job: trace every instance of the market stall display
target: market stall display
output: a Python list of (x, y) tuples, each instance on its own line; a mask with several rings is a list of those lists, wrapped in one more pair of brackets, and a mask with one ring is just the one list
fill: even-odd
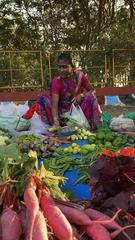
[[(44, 239), (63, 239), (64, 233), (66, 240), (68, 235), (70, 239), (101, 239), (101, 234), (99, 237), (96, 230), (98, 228), (102, 232), (103, 238), (120, 240), (129, 239), (133, 240), (135, 236), (134, 205), (134, 168), (135, 140), (134, 135), (126, 135), (101, 128), (94, 133), (82, 128), (77, 129), (65, 135), (62, 131), (57, 133), (53, 133), (48, 131), (46, 135), (39, 136), (32, 134), (23, 134), (20, 136), (12, 137), (9, 131), (1, 129), (0, 136), (1, 141), (0, 152), (1, 184), (1, 219), (3, 225), (5, 215), (15, 216), (19, 221), (14, 220), (13, 225), (8, 224), (16, 233), (12, 236), (22, 240), (26, 236), (34, 236), (33, 239), (38, 239), (40, 235)], [(30, 189), (34, 192), (36, 204), (35, 209), (35, 213), (31, 212), (29, 202), (31, 198), (29, 194)], [(54, 213), (56, 218), (58, 217), (58, 225), (49, 217), (50, 213), (49, 207), (54, 209)], [(26, 231), (27, 213), (32, 218)], [(93, 211), (98, 211), (101, 217), (93, 217)], [(114, 220), (116, 225), (108, 229), (108, 224), (114, 223)], [(46, 219), (42, 214), (41, 209), (45, 213)], [(108, 222), (104, 222), (110, 218), (114, 218)], [(59, 231), (63, 225), (63, 232)], [(6, 234), (3, 229), (2, 236)], [(117, 212), (118, 207), (122, 210)], [(22, 216), (26, 218), (22, 221)], [(61, 216), (60, 220), (57, 214)], [(110, 176), (111, 182), (108, 181)], [(115, 179), (114, 183), (111, 181)], [(84, 225), (83, 220), (86, 221)]]
[[(102, 237), (107, 236), (107, 239), (116, 239), (119, 234), (125, 235), (129, 239), (128, 235), (125, 231), (134, 227), (133, 223), (127, 224), (123, 229), (114, 219), (117, 217), (120, 210), (112, 214), (115, 216), (108, 223), (109, 215), (103, 215), (107, 218), (107, 223), (105, 219), (98, 217), (95, 220), (91, 212), (91, 211), (98, 208), (93, 206), (91, 201), (86, 201), (85, 204), (81, 204), (70, 202), (67, 198), (65, 194), (63, 194), (58, 186), (59, 183), (64, 181), (64, 178), (56, 176), (51, 172), (47, 171), (42, 164), (39, 170), (37, 167), (37, 157), (35, 152), (31, 151), (27, 154), (22, 155), (18, 147), (15, 143), (14, 143), (0, 147), (1, 171), (1, 184), (0, 188), (1, 194), (1, 213), (2, 239), (6, 239), (5, 235), (10, 239), (9, 233), (12, 229), (12, 239), (24, 239), (25, 237), (29, 239), (48, 239), (55, 239), (55, 237), (60, 240), (65, 239), (73, 239), (74, 236), (77, 239), (89, 239), (90, 236), (93, 239), (101, 239), (101, 235), (95, 232), (96, 229), (101, 229), (102, 233)], [(102, 215), (98, 209), (99, 216), (103, 216)], [(5, 224), (7, 224), (6, 231), (5, 230)], [(10, 221), (13, 217), (14, 221)], [(45, 215), (42, 214), (41, 209)]]

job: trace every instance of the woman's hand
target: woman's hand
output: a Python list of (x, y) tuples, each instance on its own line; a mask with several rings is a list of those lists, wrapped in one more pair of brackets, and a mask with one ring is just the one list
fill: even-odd
[(53, 127), (58, 128), (59, 128), (60, 125), (58, 115), (58, 110), (59, 96), (58, 94), (52, 94), (52, 108), (53, 122)]
[(82, 93), (78, 95), (72, 99), (72, 103), (79, 104), (80, 104), (84, 97), (84, 94)]
[(55, 119), (54, 122), (53, 127), (58, 128), (60, 127), (60, 124), (58, 119)]

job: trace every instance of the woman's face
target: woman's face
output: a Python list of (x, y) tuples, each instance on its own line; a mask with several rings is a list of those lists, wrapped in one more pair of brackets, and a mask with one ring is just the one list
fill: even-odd
[(57, 66), (58, 72), (61, 78), (66, 79), (70, 78), (72, 74), (73, 69), (71, 65), (68, 61), (60, 60), (59, 61)]

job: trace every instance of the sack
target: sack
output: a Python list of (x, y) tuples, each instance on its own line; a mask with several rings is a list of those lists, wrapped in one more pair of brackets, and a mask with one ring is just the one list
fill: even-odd
[(86, 128), (90, 128), (90, 126), (87, 119), (86, 118), (80, 106), (79, 105), (75, 106), (73, 103), (71, 106), (69, 120), (73, 121), (75, 124), (75, 125)]
[(117, 118), (112, 120), (110, 126), (111, 129), (118, 131), (127, 131), (134, 130), (135, 128), (134, 121), (131, 119), (119, 117)]
[(6, 129), (10, 131), (24, 131), (29, 129), (30, 125), (30, 121), (22, 118), (18, 116), (0, 116), (0, 128), (2, 128)]

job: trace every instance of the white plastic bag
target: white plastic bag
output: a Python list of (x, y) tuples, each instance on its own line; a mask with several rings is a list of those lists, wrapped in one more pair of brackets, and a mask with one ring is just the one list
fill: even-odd
[(17, 106), (18, 114), (19, 116), (23, 116), (28, 110), (29, 109), (28, 105), (28, 101), (26, 101), (25, 104), (18, 104)]
[(3, 103), (0, 104), (0, 116), (9, 117), (13, 116), (17, 116), (18, 114), (18, 112), (16, 104), (15, 105), (12, 101), (11, 103), (9, 103), (6, 105)]
[(37, 134), (41, 134), (47, 132), (50, 126), (42, 122), (41, 119), (37, 113), (34, 113), (34, 114), (30, 121), (31, 121), (31, 126), (30, 131)]
[(6, 129), (10, 131), (21, 131), (28, 130), (30, 126), (30, 121), (22, 118), (18, 116), (0, 116), (0, 128), (2, 128)]
[(73, 103), (71, 106), (70, 112), (70, 116), (69, 119), (74, 121), (76, 124), (77, 125), (81, 127), (88, 128), (90, 127), (88, 121), (85, 116), (80, 106), (79, 105), (75, 106)]
[(122, 115), (117, 118), (112, 119), (111, 123), (110, 124), (110, 128), (116, 131), (128, 131), (132, 130), (131, 131), (135, 129), (134, 121), (131, 119), (125, 118), (121, 118), (124, 116)]

